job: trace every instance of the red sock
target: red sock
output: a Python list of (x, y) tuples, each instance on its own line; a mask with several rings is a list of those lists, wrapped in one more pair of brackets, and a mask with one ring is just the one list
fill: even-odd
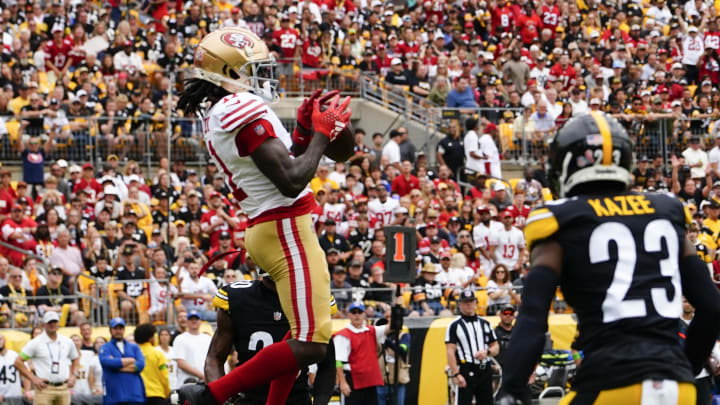
[[(284, 375), (278, 377), (273, 380), (270, 385), (268, 397), (265, 405), (282, 405), (286, 403), (289, 394), (297, 377), (299, 369), (297, 369)], [(284, 337), (282, 341), (284, 342), (290, 338), (290, 332), (288, 332)]]
[(218, 403), (222, 404), (233, 395), (268, 383), (277, 378), (293, 372), (297, 374), (298, 366), (295, 357), (286, 341), (282, 341), (271, 345), (263, 349), (247, 362), (238, 367), (220, 379), (208, 384), (210, 392)]

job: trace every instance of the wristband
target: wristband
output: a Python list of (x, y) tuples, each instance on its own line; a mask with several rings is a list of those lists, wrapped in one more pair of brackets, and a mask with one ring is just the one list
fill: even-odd
[(454, 378), (458, 376), (459, 374), (460, 376), (460, 372), (457, 373), (452, 375), (451, 378)]
[(578, 360), (582, 359), (582, 357), (580, 353), (581, 352), (576, 352), (572, 354), (572, 355), (573, 360)]
[(293, 144), (301, 146), (308, 146), (312, 138), (312, 132), (303, 128), (298, 122), (297, 125), (293, 132), (292, 136), (292, 140)]

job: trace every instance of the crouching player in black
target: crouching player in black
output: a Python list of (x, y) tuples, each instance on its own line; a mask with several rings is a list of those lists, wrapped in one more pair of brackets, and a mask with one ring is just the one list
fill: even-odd
[[(204, 369), (207, 382), (212, 382), (225, 375), (224, 365), (233, 348), (237, 351), (238, 365), (248, 361), (263, 348), (275, 343), (289, 338), (289, 324), (283, 313), (273, 280), (266, 274), (259, 281), (238, 281), (220, 288), (213, 300), (213, 304), (217, 309), (217, 328), (212, 339)], [(334, 386), (335, 372), (334, 351), (329, 344), (327, 359), (319, 364), (312, 392), (315, 404), (327, 404)], [(306, 367), (299, 374), (292, 387), (286, 403), (293, 405), (309, 405), (313, 403), (308, 378), (308, 371)], [(269, 385), (254, 390), (238, 394), (233, 401), (233, 405), (265, 405), (268, 397)], [(331, 312), (337, 312), (334, 299), (331, 304)]]

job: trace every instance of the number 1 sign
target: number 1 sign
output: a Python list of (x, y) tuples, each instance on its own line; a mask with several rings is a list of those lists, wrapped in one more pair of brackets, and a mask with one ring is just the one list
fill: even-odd
[(416, 229), (412, 227), (387, 226), (383, 228), (386, 237), (385, 268), (384, 281), (399, 283), (411, 283), (416, 279), (417, 275), (415, 263), (415, 257), (417, 244)]

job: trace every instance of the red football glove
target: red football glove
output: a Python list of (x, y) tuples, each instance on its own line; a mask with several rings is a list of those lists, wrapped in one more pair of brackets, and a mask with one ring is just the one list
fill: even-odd
[(305, 98), (300, 106), (297, 111), (297, 121), (298, 125), (302, 127), (303, 130), (311, 132), (312, 124), (312, 115), (313, 103), (316, 98), (322, 93), (323, 89), (317, 89), (311, 94), (309, 98)]
[(305, 98), (297, 111), (297, 125), (292, 135), (293, 144), (304, 146), (310, 145), (309, 144), (313, 134), (312, 125), (312, 115), (314, 102), (319, 97), (320, 105), (323, 105), (326, 101), (339, 93), (339, 91), (335, 90), (329, 92), (321, 97), (323, 89), (318, 89), (313, 92), (309, 98)]
[(330, 104), (325, 111), (320, 111), (320, 99), (314, 100), (312, 118), (314, 130), (321, 133), (330, 139), (330, 142), (334, 141), (346, 127), (353, 112), (349, 107), (350, 97), (346, 97), (340, 105), (338, 105), (339, 99), (339, 95), (335, 95), (331, 100)]

